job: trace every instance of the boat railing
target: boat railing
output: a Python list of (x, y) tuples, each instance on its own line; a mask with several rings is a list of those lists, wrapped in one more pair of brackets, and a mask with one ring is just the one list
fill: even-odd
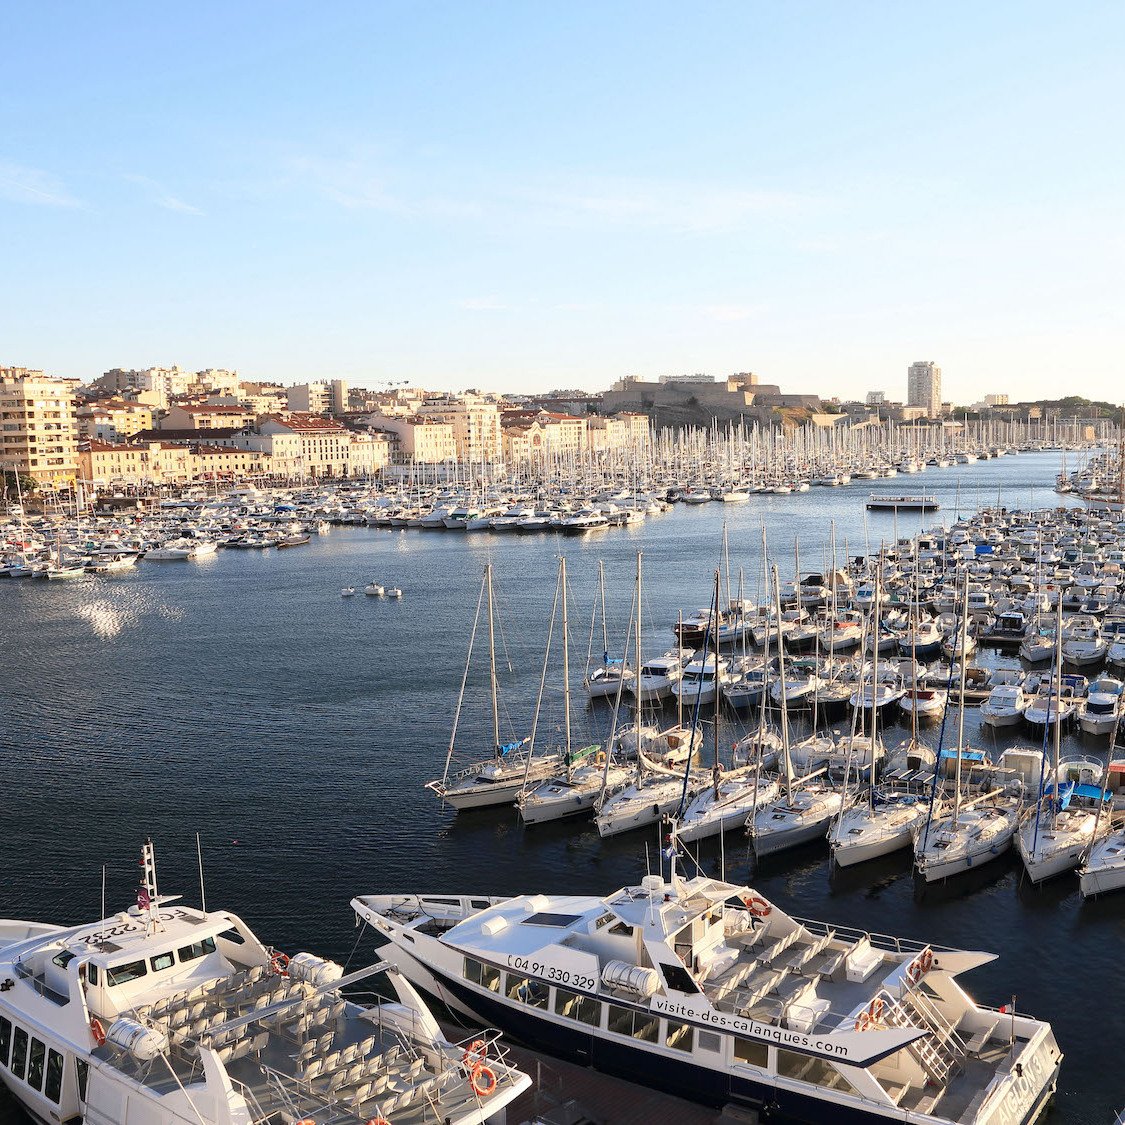
[(927, 949), (948, 952), (960, 952), (954, 947), (947, 947), (928, 942), (923, 942), (870, 932), (857, 928), (835, 925), (831, 926), (820, 920), (799, 918), (794, 916), (794, 920), (811, 933), (821, 936), (831, 930), (835, 931), (835, 937), (855, 943), (865, 938), (874, 946), (880, 949), (901, 954), (915, 954)]
[(24, 964), (17, 962), (14, 967), (16, 976), (29, 982), (34, 991), (39, 995), (51, 1001), (59, 1007), (69, 1004), (69, 997), (50, 987), (42, 976), (38, 976)]

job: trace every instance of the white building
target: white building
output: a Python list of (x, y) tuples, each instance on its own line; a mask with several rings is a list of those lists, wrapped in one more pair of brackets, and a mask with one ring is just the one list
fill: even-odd
[(330, 382), (317, 382), (289, 387), (287, 391), (288, 409), (294, 412), (314, 414), (328, 414), (340, 415), (348, 411), (348, 383), (343, 380), (334, 380)]
[(941, 394), (941, 370), (933, 361), (917, 361), (908, 367), (908, 389), (907, 406), (923, 408), (927, 417), (940, 417), (942, 401)]

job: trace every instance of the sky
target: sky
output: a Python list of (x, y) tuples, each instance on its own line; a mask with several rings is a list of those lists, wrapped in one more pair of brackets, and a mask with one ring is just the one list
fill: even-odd
[(114, 366), (236, 367), (245, 377), (289, 383), (335, 377), (373, 388), (390, 383), (535, 392), (563, 386), (602, 390), (622, 376), (751, 371), (789, 391), (856, 397), (873, 388), (903, 399), (909, 363), (930, 358), (944, 369), (944, 398), (964, 404), (997, 392), (1024, 399), (1072, 393), (1118, 401), (1125, 301), (1125, 147), (1121, 142), (1125, 5), (1118, 3), (723, 3), (367, 2), (6, 5), (0, 16), (0, 361), (88, 379)]

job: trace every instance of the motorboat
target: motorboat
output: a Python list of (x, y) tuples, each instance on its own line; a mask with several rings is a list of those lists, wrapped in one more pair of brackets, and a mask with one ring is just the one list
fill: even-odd
[(728, 661), (718, 656), (714, 651), (703, 655), (695, 655), (683, 669), (682, 676), (671, 687), (671, 694), (677, 698), (683, 707), (692, 708), (713, 703), (716, 697), (716, 693), (730, 677)]
[(1121, 681), (1113, 677), (1103, 675), (1091, 684), (1079, 710), (1078, 719), (1080, 728), (1086, 733), (1099, 736), (1113, 735), (1121, 723), (1123, 707), (1123, 693), (1125, 686)]
[(666, 698), (671, 695), (673, 686), (681, 678), (685, 660), (690, 659), (691, 650), (683, 649), (673, 649), (665, 652), (662, 656), (645, 660), (642, 665), (636, 682), (627, 684), (627, 690), (631, 690), (638, 701), (647, 702)]
[[(0, 921), (0, 1081), (34, 1120), (48, 1122), (261, 1125), (277, 1121), (440, 1121), (463, 1125), (495, 1120), (532, 1082), (510, 1062), (495, 1034), (473, 1035), (460, 1044), (446, 1038), (413, 985), (392, 963), (383, 960), (347, 973), (340, 965), (307, 952), (287, 954), (261, 941), (244, 920), (228, 910), (195, 908), (158, 892), (154, 849), (147, 840), (141, 854), (141, 880), (134, 905), (98, 922), (61, 926), (15, 921)], [(371, 1002), (348, 998), (359, 984), (382, 989), (385, 999)]]
[(351, 903), (358, 919), (376, 929), (383, 954), (423, 991), (442, 998), (459, 1019), (508, 1030), (560, 1057), (706, 1104), (770, 1105), (781, 1118), (800, 1121), (905, 1122), (913, 1124), (1033, 1122), (1052, 1095), (1062, 1055), (1049, 1024), (1019, 1013), (1003, 1014), (972, 999), (956, 978), (994, 957), (795, 918), (754, 888), (703, 876), (685, 879), (673, 870), (669, 878), (654, 873), (606, 895), (533, 893), (509, 897), (407, 891), (357, 896)]
[(1014, 684), (1000, 684), (992, 688), (987, 698), (980, 704), (980, 714), (983, 723), (994, 728), (999, 728), (1015, 726), (1022, 722), (1030, 701), (1021, 683)]

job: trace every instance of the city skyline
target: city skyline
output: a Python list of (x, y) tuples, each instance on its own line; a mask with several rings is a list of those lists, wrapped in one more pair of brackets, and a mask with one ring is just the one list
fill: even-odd
[(859, 399), (876, 387), (905, 400), (908, 365), (923, 354), (942, 367), (945, 400), (967, 404), (994, 390), (1018, 400), (1057, 397), (1059, 380), (1089, 398), (1114, 399), (1122, 158), (1108, 143), (1122, 80), (1113, 57), (1125, 12), (1105, 4), (1069, 14), (1039, 4), (937, 12), (715, 5), (699, 13), (658, 5), (566, 9), (335, 6), (313, 16), (296, 7), (243, 4), (232, 10), (202, 7), (189, 19), (160, 11), (128, 25), (93, 11), (71, 10), (61, 32), (50, 10), (23, 9), (9, 20), (10, 69), (0, 146), (0, 211), (7, 236), (0, 360), (88, 381), (116, 365), (229, 366), (249, 378), (290, 384), (335, 377), (366, 386), (403, 380), (440, 390), (477, 386), (509, 392), (607, 388), (620, 377), (752, 370), (790, 390)]

